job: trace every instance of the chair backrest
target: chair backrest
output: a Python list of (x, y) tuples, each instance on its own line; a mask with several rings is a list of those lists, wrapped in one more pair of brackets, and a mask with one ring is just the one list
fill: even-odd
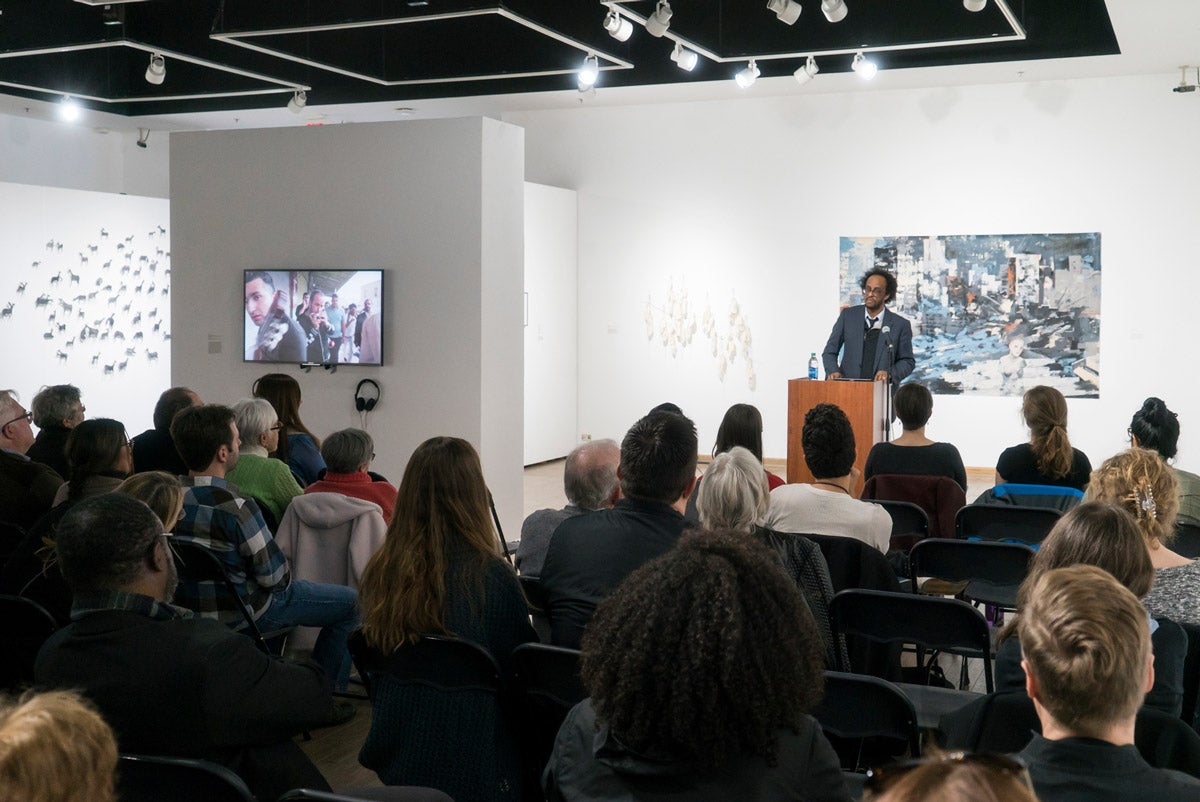
[(0, 595), (0, 619), (3, 623), (3, 633), (0, 637), (0, 688), (11, 691), (34, 682), (33, 668), (39, 649), (58, 627), (52, 615), (35, 601), (22, 597), (6, 595)]
[(949, 537), (952, 530), (955, 512), (966, 503), (965, 494), (961, 486), (951, 478), (939, 475), (879, 474), (871, 477), (865, 484), (861, 496), (862, 500), (884, 500), (905, 501), (919, 505), (928, 515), (931, 536)]
[(117, 770), (117, 798), (123, 802), (227, 802), (255, 802), (255, 798), (240, 777), (224, 766), (204, 760), (181, 758), (122, 754), (119, 758)]
[(973, 504), (960, 508), (955, 519), (955, 537), (988, 540), (1007, 540), (1036, 546), (1043, 540), (1062, 515), (1058, 510), (1042, 507), (1031, 507), (985, 504)]
[(392, 786), (388, 787), (367, 789), (361, 792), (335, 793), (306, 789), (294, 789), (279, 797), (278, 802), (293, 802), (307, 800), (314, 802), (455, 802), (450, 796), (436, 789), (410, 786)]
[(1041, 485), (1014, 483), (1004, 483), (995, 486), (981, 496), (975, 503), (987, 503), (1013, 505), (1029, 507), (1044, 507), (1054, 509), (1064, 514), (1083, 500), (1083, 492), (1077, 488), (1051, 485)]
[(569, 710), (588, 696), (579, 676), (580, 651), (541, 644), (526, 643), (515, 648), (512, 654), (513, 684), (517, 695), (513, 702), (521, 712), (519, 718), (522, 755), (526, 773), (526, 782), (537, 788), (542, 773), (550, 757), (557, 734)]
[[(1035, 552), (1026, 545), (999, 542), (950, 539), (928, 539), (917, 544), (910, 554), (913, 577), (932, 577), (953, 582), (970, 581), (964, 594), (968, 598), (992, 604), (1011, 607), (1015, 602), (1016, 590), (1025, 579)], [(918, 583), (914, 581), (912, 590), (919, 592)]]
[(16, 523), (0, 520), (0, 560), (6, 560), (15, 550), (18, 546), (24, 540), (27, 533), (25, 528)]
[(920, 647), (983, 660), (987, 691), (991, 692), (994, 688), (992, 671), (990, 630), (982, 613), (970, 604), (957, 599), (881, 591), (851, 589), (839, 592), (833, 599), (830, 611), (835, 632), (858, 635), (879, 643), (913, 643)]
[(253, 502), (270, 532), (273, 534), (278, 530), (278, 521), (271, 509), (262, 499), (254, 496), (244, 496), (245, 499)]
[(923, 508), (912, 502), (881, 499), (872, 502), (884, 508), (892, 519), (891, 543), (888, 550), (900, 549), (908, 552), (918, 542), (930, 536), (930, 523), (929, 516)]
[(195, 542), (180, 538), (170, 538), (170, 544), (176, 558), (176, 566), (181, 579), (185, 578), (192, 582), (210, 582), (234, 600), (241, 611), (246, 624), (245, 632), (254, 639), (265, 653), (271, 653), (247, 603), (239, 593), (237, 587), (227, 573), (221, 560), (207, 548)]
[(406, 644), (390, 655), (384, 655), (368, 645), (360, 629), (352, 632), (348, 639), (348, 647), (355, 665), (369, 693), (373, 695), (376, 678), (385, 674), (403, 684), (419, 683), (441, 690), (483, 690), (498, 694), (502, 687), (501, 670), (495, 658), (482, 646), (469, 640), (443, 635), (426, 634), (416, 644)]
[[(825, 671), (825, 695), (813, 713), (826, 735), (837, 741), (884, 738), (897, 742), (914, 757), (920, 757), (920, 743), (917, 713), (912, 701), (895, 684), (873, 677), (839, 672)], [(846, 765), (850, 762), (843, 757), (843, 768), (858, 769), (859, 765)]]
[(1171, 544), (1170, 548), (1179, 554), (1190, 559), (1200, 559), (1200, 526), (1189, 524), (1176, 524), (1175, 539)]

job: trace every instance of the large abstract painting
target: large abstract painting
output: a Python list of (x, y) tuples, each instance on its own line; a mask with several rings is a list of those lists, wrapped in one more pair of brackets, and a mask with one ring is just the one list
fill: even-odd
[(912, 378), (927, 385), (936, 394), (1019, 395), (1035, 385), (1052, 385), (1068, 397), (1098, 398), (1100, 383), (1099, 350), (1101, 285), (1100, 233), (1093, 233), (876, 237), (842, 237), (840, 241), (840, 298), (843, 306), (861, 303), (860, 277), (873, 267), (883, 267), (897, 276), (898, 291), (889, 308), (912, 321), (916, 366)]

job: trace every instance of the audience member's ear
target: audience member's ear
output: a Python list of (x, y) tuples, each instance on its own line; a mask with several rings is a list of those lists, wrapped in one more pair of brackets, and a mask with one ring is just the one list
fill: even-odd
[(614, 489), (607, 501), (606, 506), (611, 509), (622, 496), (620, 484), (618, 483)]
[(1022, 658), (1021, 666), (1025, 674), (1025, 688), (1028, 697), (1036, 702), (1039, 700), (1040, 692), (1036, 679), (1029, 667), (1028, 662)]
[(693, 475), (680, 497), (681, 500), (687, 500), (692, 494), (695, 488), (697, 480), (697, 476)]
[(1155, 658), (1153, 653), (1151, 653), (1149, 659), (1147, 670), (1147, 677), (1145, 689), (1147, 693), (1152, 689), (1155, 679), (1155, 673), (1154, 666)]

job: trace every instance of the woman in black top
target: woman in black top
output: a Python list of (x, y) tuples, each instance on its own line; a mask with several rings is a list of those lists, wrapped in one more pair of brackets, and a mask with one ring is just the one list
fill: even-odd
[(1092, 468), (1087, 456), (1081, 451), (1072, 447), (1067, 436), (1067, 407), (1065, 399), (1058, 390), (1047, 386), (1036, 386), (1025, 393), (1022, 406), (1022, 414), (1031, 434), (1030, 442), (1006, 449), (1000, 456), (996, 468), (995, 484), (1012, 483), (1042, 485), (1067, 486), (1082, 490), (1087, 486)]
[(966, 491), (967, 481), (962, 459), (954, 444), (935, 442), (925, 436), (925, 428), (934, 406), (931, 392), (921, 384), (909, 382), (897, 389), (894, 398), (894, 408), (903, 428), (903, 433), (890, 443), (876, 443), (868, 454), (864, 470), (864, 481), (878, 474), (900, 474), (946, 476), (954, 480)]

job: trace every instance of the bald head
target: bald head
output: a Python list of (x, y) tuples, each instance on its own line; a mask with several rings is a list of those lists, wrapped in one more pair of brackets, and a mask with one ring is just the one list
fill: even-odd
[(612, 507), (618, 486), (617, 469), (620, 459), (620, 446), (612, 439), (603, 439), (586, 442), (575, 448), (567, 457), (564, 473), (564, 491), (569, 501), (580, 508), (588, 511)]

